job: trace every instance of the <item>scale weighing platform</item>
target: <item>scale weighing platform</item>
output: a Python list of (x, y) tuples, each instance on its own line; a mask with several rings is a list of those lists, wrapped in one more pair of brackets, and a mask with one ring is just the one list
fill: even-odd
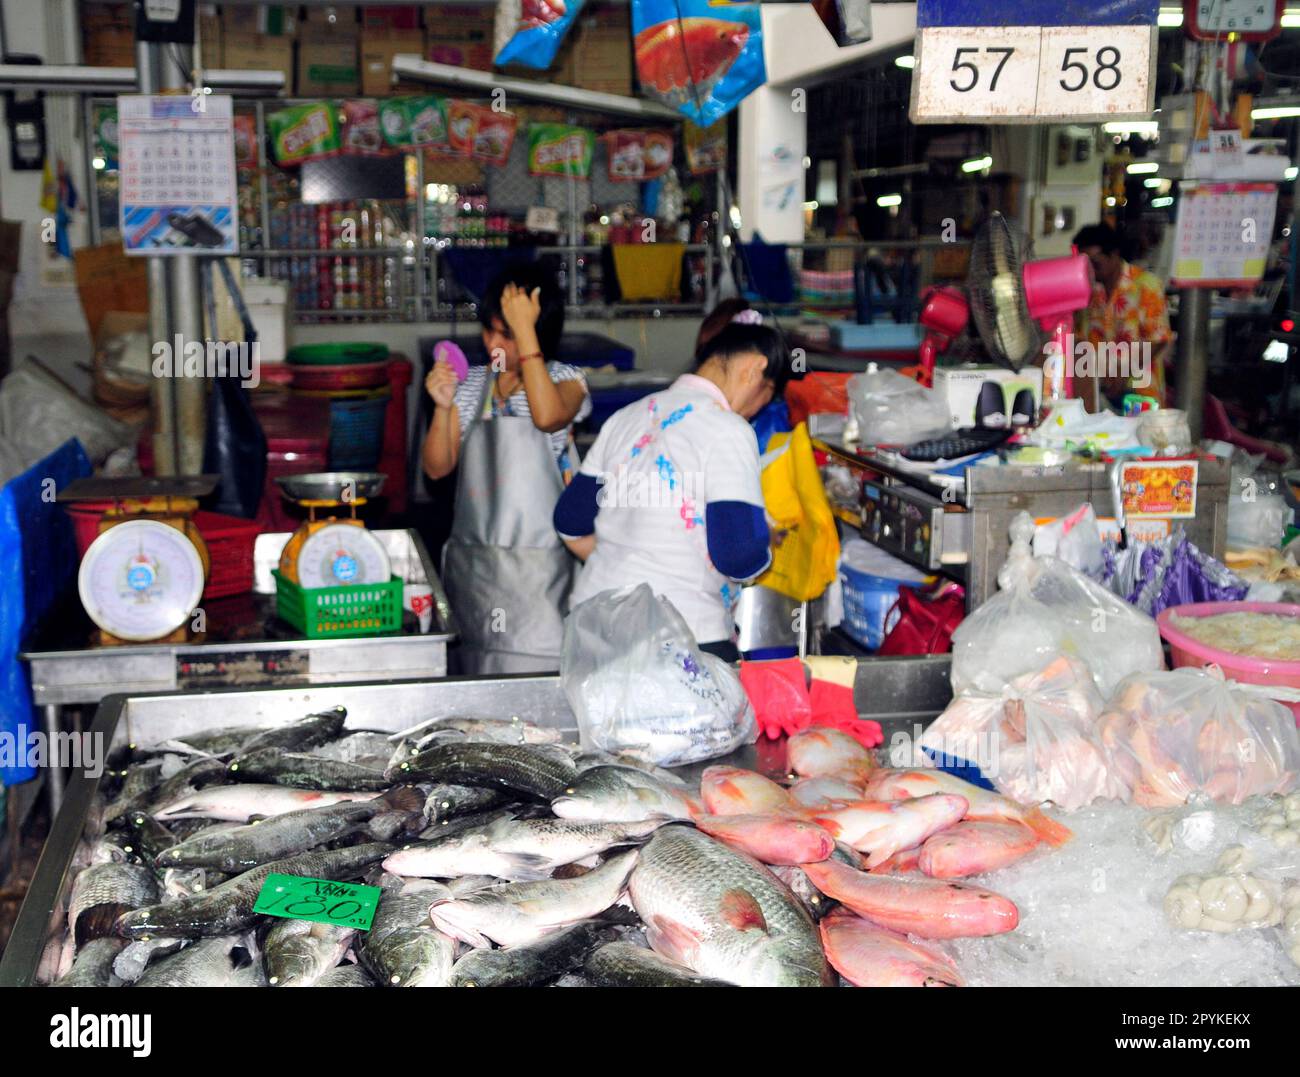
[[(430, 633), (421, 633), (415, 616), (404, 610), (401, 630), (382, 636), (308, 640), (276, 615), (275, 581), (273, 575), (291, 533), (264, 533), (256, 538), (254, 591), (202, 603), (207, 629), (202, 642), (121, 643), (108, 647), (97, 645), (98, 630), (83, 609), (75, 588), (62, 607), (56, 607), (20, 657), (28, 663), (34, 702), (41, 707), (47, 733), (60, 730), (62, 706), (97, 703), (109, 695), (203, 690), (218, 687), (317, 685), (372, 680), (420, 680), (447, 676), (446, 648), (455, 635), (452, 613), (430, 556), (415, 530), (369, 530), (384, 547), (394, 574), (411, 583), (429, 584), (433, 599), (433, 622)], [(62, 775), (54, 768), (50, 773), (52, 798), (56, 804), (62, 793)]]

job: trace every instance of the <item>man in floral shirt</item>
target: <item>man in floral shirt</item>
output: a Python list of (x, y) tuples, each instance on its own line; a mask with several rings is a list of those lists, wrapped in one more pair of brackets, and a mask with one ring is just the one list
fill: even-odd
[[(1173, 340), (1162, 282), (1150, 273), (1124, 260), (1120, 252), (1120, 239), (1116, 231), (1104, 223), (1084, 227), (1074, 238), (1075, 247), (1091, 260), (1096, 282), (1089, 307), (1079, 315), (1078, 340), (1088, 342), (1095, 349), (1104, 344), (1129, 345), (1130, 365), (1127, 372), (1102, 367), (1099, 371), (1101, 393), (1118, 407), (1126, 392), (1150, 396), (1162, 404), (1166, 403), (1164, 368)], [(1091, 391), (1078, 392), (1090, 404)]]

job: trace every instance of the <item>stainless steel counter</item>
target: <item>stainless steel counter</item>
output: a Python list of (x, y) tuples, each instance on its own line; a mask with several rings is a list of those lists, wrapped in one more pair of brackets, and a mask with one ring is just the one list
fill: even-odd
[[(222, 689), (196, 694), (112, 695), (101, 702), (90, 730), (112, 748), (126, 743), (143, 744), (231, 725), (265, 726), (285, 724), (309, 713), (340, 704), (348, 708), (347, 728), (395, 731), (433, 717), (460, 714), (505, 718), (515, 716), (564, 731), (568, 740), (577, 740), (576, 720), (556, 676), (524, 676), (495, 678), (446, 678), (430, 682), (364, 683), (252, 689)], [(96, 804), (101, 779), (73, 774), (0, 964), (0, 986), (33, 986), (47, 940), (61, 936), (77, 851), (98, 836)], [(888, 745), (893, 733), (929, 723), (949, 701), (949, 658), (935, 657), (870, 659), (859, 663), (854, 697), (861, 715), (881, 721)], [(738, 765), (770, 769), (784, 765), (783, 744), (763, 741), (727, 757)], [(682, 770), (690, 781), (707, 763)]]

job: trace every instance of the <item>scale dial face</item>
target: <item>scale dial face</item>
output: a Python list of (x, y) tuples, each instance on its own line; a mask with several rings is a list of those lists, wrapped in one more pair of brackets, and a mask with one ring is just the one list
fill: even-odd
[(105, 632), (124, 640), (142, 642), (160, 639), (185, 624), (201, 598), (206, 579), (200, 556), (193, 543), (178, 529), (154, 520), (130, 520), (114, 526), (99, 535), (87, 550), (79, 570), (78, 587), (83, 606), (93, 622)]
[(391, 564), (382, 542), (368, 530), (351, 524), (338, 523), (325, 526), (311, 534), (302, 545), (297, 558), (298, 585), (308, 589), (354, 585), (385, 583), (391, 578)]
[(1184, 0), (1184, 29), (1188, 35), (1199, 40), (1218, 39), (1226, 43), (1229, 34), (1236, 34), (1239, 40), (1258, 41), (1270, 39), (1280, 32), (1284, 0)]

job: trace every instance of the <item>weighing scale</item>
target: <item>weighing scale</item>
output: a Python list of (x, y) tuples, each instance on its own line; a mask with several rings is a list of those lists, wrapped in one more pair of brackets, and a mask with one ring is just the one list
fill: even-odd
[(191, 518), (201, 498), (216, 489), (217, 475), (182, 477), (89, 478), (76, 480), (58, 495), (57, 501), (72, 504), (89, 501), (110, 502), (98, 524), (98, 534), (82, 558), (78, 576), (78, 590), (84, 609), (99, 630), (95, 642), (102, 647), (144, 642), (191, 642), (203, 636), (192, 629), (191, 616), (202, 596), (210, 565), (208, 548)]
[(383, 544), (356, 515), (356, 509), (381, 492), (385, 479), (383, 474), (370, 472), (324, 472), (276, 478), (286, 498), (307, 509), (308, 516), (290, 538), (280, 556), (279, 571), (284, 578), (306, 589), (384, 583), (391, 579), (391, 563)]

